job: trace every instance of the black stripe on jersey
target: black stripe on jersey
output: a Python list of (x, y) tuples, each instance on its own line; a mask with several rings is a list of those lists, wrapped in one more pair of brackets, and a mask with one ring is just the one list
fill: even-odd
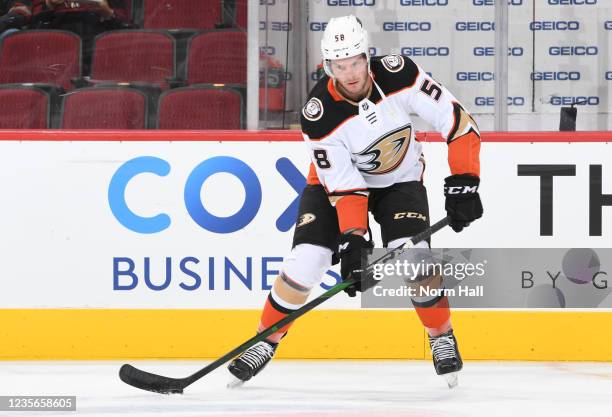
[(317, 83), (311, 91), (307, 102), (305, 108), (307, 107), (310, 100), (314, 98), (318, 99), (321, 103), (323, 113), (321, 118), (317, 120), (310, 120), (305, 117), (303, 112), (301, 112), (301, 123), (302, 131), (313, 140), (318, 140), (327, 136), (344, 121), (358, 114), (358, 108), (345, 100), (337, 101), (333, 98), (327, 88), (330, 77), (325, 74)]
[(334, 196), (338, 197), (352, 195), (357, 195), (367, 197), (368, 195), (368, 189), (355, 189), (353, 190), (349, 190), (343, 191), (341, 190), (328, 193), (329, 196)]
[[(417, 65), (408, 57), (400, 55), (392, 56), (380, 56), (372, 57), (370, 65), (372, 73), (374, 74), (374, 79), (381, 88), (385, 94), (390, 94), (415, 85), (419, 72)], [(388, 57), (392, 57), (396, 60), (402, 60), (403, 64), (399, 70), (394, 72), (390, 71), (382, 60)]]
[(432, 299), (428, 301), (422, 302), (411, 299), (412, 303), (414, 307), (424, 308), (428, 308), (432, 307), (444, 298), (444, 296), (443, 295), (440, 295), (436, 296)]
[[(358, 107), (345, 100), (336, 101), (331, 95), (327, 88), (330, 78), (326, 74), (317, 83), (310, 92), (308, 99), (300, 116), (302, 130), (311, 140), (319, 140), (327, 136), (341, 124), (350, 118), (358, 115)], [(414, 86), (419, 73), (418, 66), (407, 56), (395, 56), (404, 63), (399, 70), (395, 72), (389, 71), (382, 62), (383, 57), (371, 57), (370, 68), (374, 75), (374, 79), (386, 95)], [(369, 99), (376, 104), (382, 99), (377, 89), (373, 87)], [(318, 118), (319, 102), (313, 103), (308, 113), (308, 104), (313, 97), (319, 100), (322, 114)], [(303, 114), (312, 115), (311, 120)], [(313, 109), (317, 111), (313, 114)]]

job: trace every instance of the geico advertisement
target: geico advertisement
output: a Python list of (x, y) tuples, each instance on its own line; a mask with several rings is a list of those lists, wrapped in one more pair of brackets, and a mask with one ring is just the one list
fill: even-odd
[[(446, 0), (403, 0), (392, 2), (377, 0), (316, 0), (309, 2), (310, 19), (307, 28), (309, 51), (309, 88), (313, 87), (318, 78), (317, 66), (320, 62), (320, 42), (329, 18), (352, 13), (361, 19), (369, 34), (370, 55), (400, 54), (408, 56), (443, 84), (471, 110), (479, 115), (494, 111), (495, 57), (495, 0), (465, 0), (458, 2)], [(557, 113), (560, 107), (579, 103), (582, 113), (606, 111), (610, 98), (609, 89), (604, 87), (612, 80), (610, 66), (598, 62), (609, 62), (609, 47), (607, 43), (612, 29), (612, 2), (599, 0), (508, 0), (508, 49), (502, 53), (507, 54), (509, 79), (507, 103), (509, 114), (538, 112)], [(275, 2), (269, 9), (282, 8), (281, 2)], [(282, 20), (273, 23), (279, 26), (283, 24)]]
[[(305, 145), (299, 142), (150, 142), (2, 142), (1, 146), (2, 218), (3, 290), (0, 294), (1, 308), (54, 307), (176, 308), (260, 308), (290, 248), (300, 190), (304, 187), (309, 160)], [(432, 238), (435, 247), (559, 247), (610, 247), (612, 237), (612, 152), (607, 144), (483, 143), (481, 192), (485, 216), (459, 234), (446, 228)], [(426, 162), (425, 180), (430, 200), (430, 217), (433, 222), (444, 216), (443, 178), (448, 175), (446, 144), (424, 143)], [(339, 294), (322, 308), (358, 308), (358, 301)], [(325, 274), (317, 294), (339, 281), (336, 267)], [(372, 227), (379, 247), (378, 228)]]

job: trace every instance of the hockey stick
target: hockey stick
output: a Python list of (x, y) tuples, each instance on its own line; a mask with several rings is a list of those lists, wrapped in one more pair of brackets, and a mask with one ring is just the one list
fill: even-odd
[[(173, 378), (155, 374), (140, 370), (128, 364), (124, 364), (119, 371), (119, 376), (122, 381), (137, 388), (154, 392), (167, 394), (182, 393), (185, 388), (252, 346), (263, 340), (287, 324), (298, 318), (356, 282), (356, 279), (349, 279), (336, 285), (323, 294), (291, 313), (262, 332), (256, 335), (208, 365), (188, 377), (182, 378)], [(411, 247), (430, 236), (449, 224), (449, 217), (445, 217), (424, 231), (414, 236), (406, 243), (391, 250), (383, 256), (369, 264), (365, 270), (371, 270), (375, 264), (387, 262), (401, 253), (403, 249)]]

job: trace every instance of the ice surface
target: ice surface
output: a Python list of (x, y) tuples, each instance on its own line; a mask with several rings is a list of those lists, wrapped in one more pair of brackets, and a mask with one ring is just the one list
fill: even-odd
[[(0, 395), (77, 395), (77, 412), (0, 412), (1, 416), (16, 417), (82, 416), (99, 417), (122, 416), (239, 417), (263, 416), (286, 417), (504, 417), (612, 417), (612, 363), (467, 362), (460, 376), (459, 386), (453, 390), (448, 389), (443, 378), (436, 376), (431, 363), (422, 361), (287, 361), (277, 360), (253, 380), (238, 389), (230, 390), (224, 387), (229, 377), (225, 368), (221, 368), (188, 387), (183, 395), (163, 395), (142, 391), (122, 383), (118, 377), (120, 362), (0, 362)], [(173, 377), (184, 377), (201, 368), (206, 362), (132, 361), (133, 365), (145, 370)]]

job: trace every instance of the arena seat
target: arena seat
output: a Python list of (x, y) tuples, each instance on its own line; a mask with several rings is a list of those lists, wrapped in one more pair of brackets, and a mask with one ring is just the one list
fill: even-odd
[(247, 4), (247, 0), (235, 0), (235, 25), (239, 28), (246, 30), (247, 28), (248, 13)]
[(0, 85), (0, 129), (45, 129), (50, 127), (51, 117), (51, 98), (49, 93), (39, 88), (32, 86), (16, 84), (10, 85)]
[(158, 129), (190, 129), (194, 130), (219, 129), (242, 129), (244, 108), (241, 94), (233, 88), (225, 86), (221, 87), (204, 85), (180, 88), (166, 91), (161, 95), (158, 107)]
[(145, 129), (148, 124), (148, 100), (144, 93), (136, 89), (125, 87), (117, 86), (115, 87), (101, 87), (77, 89), (64, 96), (60, 119), (60, 127), (66, 129)]
[(0, 44), (0, 84), (15, 83), (45, 83), (58, 85), (67, 90), (72, 88), (71, 79), (80, 77), (82, 69), (81, 64), (81, 40), (79, 36), (71, 32), (55, 30), (34, 30), (17, 32), (7, 35)]
[(243, 30), (219, 30), (195, 34), (189, 39), (187, 55), (187, 84), (216, 83), (225, 83), (246, 84), (246, 55), (247, 35)]
[(156, 31), (138, 30), (120, 30), (103, 33), (96, 37), (92, 61), (91, 80), (96, 81), (128, 82), (135, 81), (150, 83), (163, 87), (168, 87), (168, 79), (175, 77), (175, 40), (169, 33)]

